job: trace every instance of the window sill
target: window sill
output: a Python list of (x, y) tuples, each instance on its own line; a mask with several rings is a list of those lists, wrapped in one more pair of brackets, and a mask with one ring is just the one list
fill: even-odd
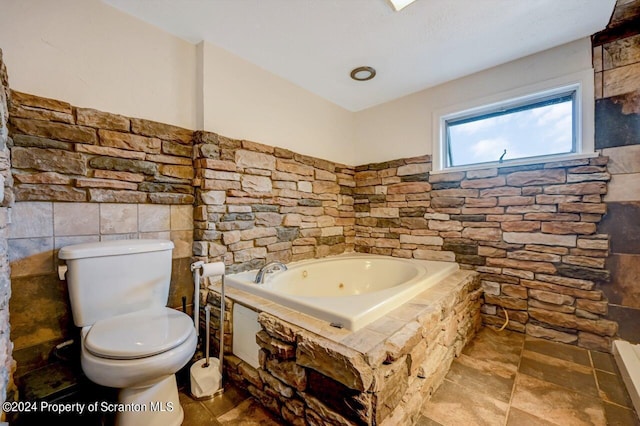
[(536, 157), (517, 160), (510, 160), (502, 163), (498, 162), (485, 163), (472, 165), (453, 167), (440, 170), (434, 170), (429, 173), (431, 174), (440, 174), (456, 172), (461, 172), (475, 170), (479, 170), (495, 168), (502, 168), (551, 163), (599, 157), (599, 152), (592, 152), (590, 153), (572, 154)]

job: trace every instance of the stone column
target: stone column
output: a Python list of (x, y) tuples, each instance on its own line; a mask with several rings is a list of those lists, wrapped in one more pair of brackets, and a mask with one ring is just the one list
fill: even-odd
[[(15, 363), (12, 357), (13, 344), (10, 339), (9, 306), (9, 301), (11, 294), (10, 271), (8, 259), (7, 230), (10, 208), (13, 202), (12, 183), (10, 168), (10, 155), (8, 146), (10, 142), (8, 134), (8, 105), (9, 91), (7, 71), (2, 56), (2, 51), (0, 48), (0, 197), (1, 201), (0, 206), (0, 402), (15, 399), (16, 388), (13, 382), (13, 373), (15, 369)], [(0, 421), (5, 421), (5, 413), (1, 412)]]
[(640, 343), (640, 279), (640, 187), (640, 0), (624, 1), (618, 0), (608, 28), (592, 37), (593, 49), (593, 63), (596, 78), (595, 147), (610, 159), (608, 168), (612, 177), (605, 200), (608, 212), (599, 228), (599, 232), (611, 234), (611, 254), (607, 261), (607, 268), (611, 274), (611, 284), (601, 286), (609, 302), (608, 316), (619, 323), (619, 336), (634, 343)]

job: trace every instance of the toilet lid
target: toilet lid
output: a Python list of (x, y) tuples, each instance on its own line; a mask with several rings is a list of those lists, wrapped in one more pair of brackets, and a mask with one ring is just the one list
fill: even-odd
[(179, 311), (164, 307), (158, 307), (121, 315), (96, 322), (89, 331), (85, 339), (85, 348), (96, 356), (113, 359), (130, 359), (141, 358), (156, 355), (167, 351), (183, 343), (193, 331), (194, 327), (190, 317)]

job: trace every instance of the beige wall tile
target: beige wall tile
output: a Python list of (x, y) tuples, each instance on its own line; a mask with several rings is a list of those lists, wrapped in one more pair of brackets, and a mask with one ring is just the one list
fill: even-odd
[(44, 238), (35, 238), (15, 239), (9, 240), (8, 244), (9, 250), (9, 258), (11, 269), (11, 277), (40, 275), (54, 272), (53, 237), (46, 237)]
[(603, 57), (603, 55), (602, 46), (597, 46), (593, 48), (593, 62), (594, 72), (598, 72), (602, 71)]
[(99, 205), (95, 203), (54, 203), (53, 207), (54, 217), (54, 236), (60, 236), (96, 235), (99, 234)]
[(193, 230), (193, 206), (189, 205), (171, 205), (171, 219), (170, 228), (172, 231)]
[(85, 236), (56, 237), (54, 239), (54, 249), (58, 250), (66, 246), (78, 244), (98, 242), (100, 237), (97, 235), (87, 235)]
[(100, 205), (100, 234), (113, 234), (134, 233), (138, 231), (138, 205), (134, 204), (105, 203)]
[(11, 223), (8, 228), (9, 232), (9, 238), (20, 238), (49, 237), (53, 236), (53, 203), (49, 202), (17, 202), (11, 209)]
[(159, 239), (170, 240), (171, 238), (171, 232), (169, 231), (161, 231), (157, 232), (144, 232), (139, 233), (139, 238), (142, 239)]
[(606, 71), (604, 71), (603, 90), (603, 97), (609, 97), (632, 92), (640, 89), (640, 63), (634, 64)]
[(602, 156), (609, 156), (608, 171), (613, 174), (640, 173), (640, 145), (631, 145), (629, 146), (624, 146), (612, 148), (607, 148), (602, 150)]
[[(602, 54), (603, 66), (604, 70), (623, 66), (638, 62), (640, 62), (640, 35), (637, 35), (628, 37), (608, 43), (602, 46), (603, 50)], [(595, 67), (595, 48), (594, 49), (594, 69)]]
[(100, 241), (104, 241), (123, 240), (132, 239), (143, 238), (137, 233), (129, 233), (125, 234), (115, 234), (101, 235), (100, 237)]
[(604, 199), (605, 202), (621, 201), (640, 201), (640, 173), (632, 173), (630, 174), (622, 174), (612, 175), (612, 177), (608, 187), (608, 191)]
[(169, 231), (171, 228), (171, 209), (169, 205), (162, 205), (140, 204), (138, 207), (138, 228), (140, 232), (146, 232)]
[(173, 258), (179, 258), (192, 257), (193, 231), (171, 231), (170, 236), (171, 239), (174, 243), (175, 247), (173, 251)]

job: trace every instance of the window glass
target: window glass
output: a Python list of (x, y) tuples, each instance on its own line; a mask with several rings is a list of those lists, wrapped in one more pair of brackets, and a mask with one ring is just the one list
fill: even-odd
[(453, 116), (445, 119), (444, 123), (446, 127), (444, 141), (445, 167), (456, 167), (487, 163), (501, 163), (513, 160), (560, 154), (576, 153), (576, 91), (572, 90), (545, 96), (529, 97), (526, 102), (505, 102), (471, 114)]

